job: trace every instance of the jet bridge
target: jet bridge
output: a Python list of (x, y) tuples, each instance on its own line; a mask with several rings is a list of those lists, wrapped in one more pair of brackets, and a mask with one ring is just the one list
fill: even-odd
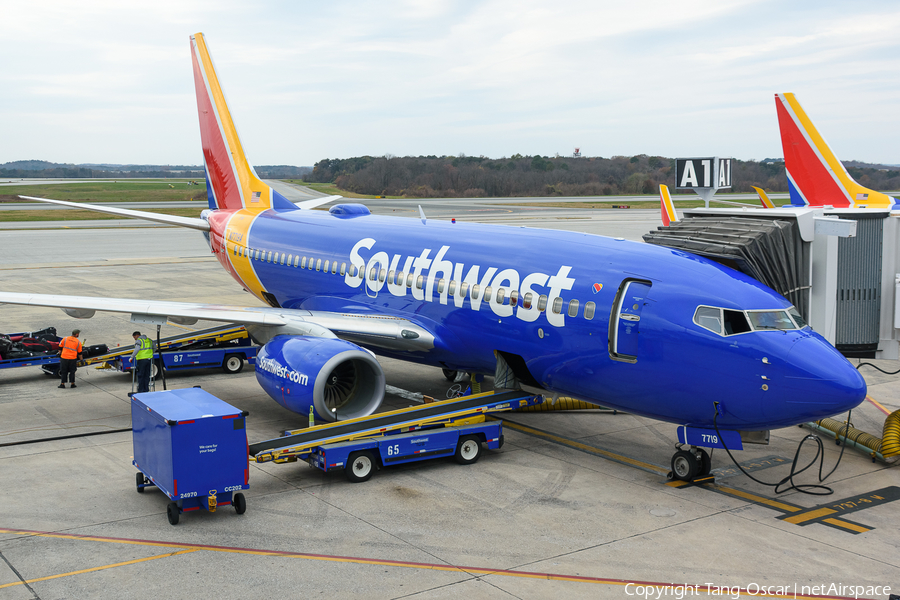
[(897, 308), (900, 286), (900, 212), (873, 209), (787, 208), (771, 209), (688, 209), (681, 221), (643, 235), (646, 242), (700, 254), (750, 275), (788, 298), (814, 329), (836, 346), (845, 356), (859, 358), (900, 359), (900, 312)]

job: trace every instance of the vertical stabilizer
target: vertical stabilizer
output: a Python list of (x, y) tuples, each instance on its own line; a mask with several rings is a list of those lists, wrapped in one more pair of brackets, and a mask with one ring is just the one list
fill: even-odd
[(211, 209), (267, 209), (294, 210), (295, 206), (260, 180), (247, 161), (202, 33), (191, 35), (192, 59), (209, 203)]
[(756, 191), (758, 195), (763, 208), (775, 208), (774, 203), (769, 198), (764, 190), (760, 188), (755, 186), (750, 186)]
[(792, 93), (782, 93), (775, 96), (777, 112), (783, 147), (785, 164), (789, 184), (791, 204), (802, 206), (826, 206), (860, 208), (893, 208), (897, 200), (891, 196), (863, 187), (852, 178), (819, 133)]
[(672, 223), (680, 221), (676, 211), (667, 186), (665, 185), (660, 185), (661, 218), (664, 226), (667, 227)]

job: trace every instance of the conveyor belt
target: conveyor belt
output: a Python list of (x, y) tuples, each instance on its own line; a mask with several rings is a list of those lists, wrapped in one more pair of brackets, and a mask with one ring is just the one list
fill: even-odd
[(266, 451), (281, 448), (306, 446), (321, 440), (350, 437), (368, 431), (376, 432), (382, 429), (394, 428), (399, 425), (439, 418), (440, 416), (476, 409), (483, 406), (499, 404), (533, 396), (523, 391), (512, 391), (498, 394), (482, 394), (428, 404), (415, 407), (397, 410), (368, 417), (364, 417), (348, 421), (313, 427), (300, 433), (251, 444), (249, 448), (249, 455), (254, 456)]
[[(188, 332), (160, 339), (160, 344), (164, 352), (170, 350), (170, 346), (174, 344), (199, 341), (228, 334), (237, 334), (243, 329), (243, 325), (228, 324), (230, 325), (219, 326), (203, 330)], [(111, 351), (102, 355), (85, 359), (82, 364), (87, 365), (99, 362), (105, 362), (117, 357), (128, 355), (133, 351), (133, 345), (128, 345)]]

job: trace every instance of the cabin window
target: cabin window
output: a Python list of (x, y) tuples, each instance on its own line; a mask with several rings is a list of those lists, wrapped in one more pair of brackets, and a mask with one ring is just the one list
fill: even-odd
[(388, 280), (389, 284), (396, 284), (396, 277), (397, 273), (393, 270), (390, 270), (388, 274)]
[(438, 280), (438, 284), (437, 289), (438, 294), (442, 294), (444, 293), (445, 285), (445, 280), (442, 278)]
[(345, 276), (346, 274), (346, 263), (344, 262), (341, 263), (340, 272), (341, 276)]
[(379, 278), (378, 276), (379, 282), (383, 282), (385, 281), (386, 273), (386, 269), (381, 269), (379, 272)]
[(510, 295), (510, 306), (511, 306), (515, 307), (518, 303), (518, 297), (519, 295), (518, 290), (513, 290)]
[(540, 295), (538, 299), (537, 307), (540, 312), (542, 312), (546, 310), (548, 298), (547, 295)]
[(533, 292), (527, 292), (524, 296), (522, 305), (525, 310), (532, 308), (533, 298)]
[(563, 301), (561, 297), (555, 297), (552, 306), (552, 310), (554, 314), (560, 314), (562, 309)]
[(462, 282), (459, 286), (459, 295), (463, 298), (465, 298), (467, 294), (469, 288), (469, 284), (466, 282)]
[(497, 289), (496, 303), (500, 305), (504, 304), (506, 293), (506, 289), (501, 287)]
[(416, 281), (416, 286), (419, 290), (423, 289), (425, 279), (423, 275), (419, 275)]
[(584, 318), (587, 320), (592, 320), (594, 317), (596, 304), (592, 301), (590, 301), (585, 304), (584, 313)]
[(578, 313), (579, 307), (579, 301), (576, 299), (571, 299), (568, 304), (568, 311), (567, 313), (569, 317), (576, 317)]
[[(266, 254), (266, 262), (267, 262), (271, 263), (273, 254), (272, 251), (268, 251)], [(276, 261), (277, 263), (277, 258)]]
[(480, 288), (479, 284), (474, 284), (471, 289), (471, 296), (470, 296), (472, 300), (476, 300), (479, 298), (480, 292)]
[(406, 283), (406, 287), (411, 288), (412, 288), (413, 283), (414, 279), (414, 275), (413, 273), (409, 273), (407, 277)]
[(490, 302), (492, 301), (492, 297), (493, 291), (491, 286), (486, 286), (484, 289), (483, 300)]
[(378, 270), (377, 267), (372, 267), (370, 270), (369, 275), (369, 279), (370, 281), (374, 281), (377, 277)]
[(283, 253), (281, 253), (280, 264), (283, 265), (285, 264), (286, 259), (286, 255)]
[(288, 254), (287, 261), (287, 265), (290, 266), (293, 262), (293, 256), (292, 254)]
[(456, 287), (456, 282), (455, 280), (451, 280), (449, 284), (449, 288), (448, 292), (450, 296), (454, 296), (455, 295)]
[(325, 272), (329, 271), (330, 266), (330, 262), (329, 260), (325, 260), (323, 269)]
[(351, 276), (354, 277), (358, 277), (359, 275), (359, 269), (356, 265), (352, 265), (352, 272)]
[(293, 265), (295, 268), (298, 267), (300, 260), (300, 256), (298, 255), (294, 256)]
[(305, 269), (307, 264), (307, 257), (303, 256), (302, 258), (300, 267), (303, 269)]
[(332, 274), (336, 274), (337, 272), (337, 261), (333, 261), (332, 266), (332, 271), (331, 269)]

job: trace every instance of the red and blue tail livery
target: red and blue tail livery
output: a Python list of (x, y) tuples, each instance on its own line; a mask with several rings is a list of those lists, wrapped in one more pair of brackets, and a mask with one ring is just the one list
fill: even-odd
[(855, 181), (827, 144), (792, 93), (780, 93), (775, 95), (776, 106), (792, 206), (831, 206), (837, 208), (867, 208), (900, 209), (897, 198), (864, 187)]

